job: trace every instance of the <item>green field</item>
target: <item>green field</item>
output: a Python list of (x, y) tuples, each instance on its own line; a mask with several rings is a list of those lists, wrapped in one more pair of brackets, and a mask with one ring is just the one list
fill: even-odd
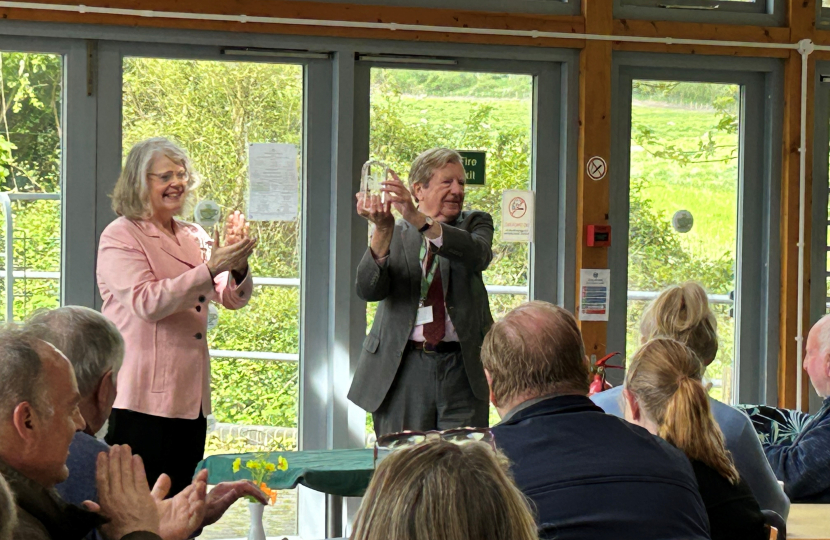
[[(642, 193), (653, 202), (654, 209), (665, 214), (668, 221), (677, 210), (686, 209), (694, 215), (694, 229), (682, 237), (685, 246), (708, 257), (716, 258), (735, 249), (735, 230), (737, 222), (737, 158), (730, 162), (698, 163), (682, 166), (665, 159), (654, 159), (643, 148), (632, 143), (632, 177), (643, 177), (647, 183)], [(452, 97), (421, 97), (403, 96), (401, 100), (403, 108), (403, 119), (408, 124), (422, 123), (464, 130), (473, 107), (492, 107), (491, 129), (520, 128), (530, 133), (532, 107), (530, 99), (475, 99)], [(691, 151), (697, 148), (702, 135), (718, 122), (714, 110), (692, 110), (686, 107), (650, 106), (640, 104), (633, 107), (634, 122), (649, 126), (655, 137)], [(736, 146), (737, 135), (717, 135), (714, 140), (721, 146)], [(722, 149), (715, 155), (720, 159), (728, 154)]]

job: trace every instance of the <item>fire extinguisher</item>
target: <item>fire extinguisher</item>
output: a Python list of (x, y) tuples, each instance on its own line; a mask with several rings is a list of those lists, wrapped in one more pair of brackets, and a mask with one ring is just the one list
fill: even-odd
[(607, 362), (612, 358), (622, 353), (616, 352), (612, 352), (599, 360), (592, 366), (591, 371), (593, 375), (589, 388), (589, 396), (590, 396), (608, 389), (612, 387), (606, 380), (606, 368), (621, 369), (625, 369), (624, 366), (608, 365)]

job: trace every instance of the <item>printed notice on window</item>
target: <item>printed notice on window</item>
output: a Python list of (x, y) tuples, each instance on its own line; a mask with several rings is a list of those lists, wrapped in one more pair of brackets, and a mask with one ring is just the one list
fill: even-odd
[(249, 170), (248, 212), (246, 217), (250, 221), (296, 221), (298, 214), (299, 195), (297, 150), (294, 144), (272, 143), (252, 143), (248, 147)]
[(583, 321), (608, 321), (610, 273), (610, 269), (582, 269), (580, 278), (580, 296), (579, 319)]
[(502, 242), (533, 242), (533, 228), (535, 212), (534, 207), (534, 192), (523, 190), (504, 190), (502, 197), (502, 211), (501, 238)]

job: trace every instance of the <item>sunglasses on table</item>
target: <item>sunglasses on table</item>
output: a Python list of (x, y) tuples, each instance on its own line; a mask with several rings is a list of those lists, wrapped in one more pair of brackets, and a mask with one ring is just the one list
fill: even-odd
[(430, 440), (441, 440), (460, 445), (477, 442), (487, 443), (495, 451), (495, 436), (489, 428), (456, 428), (442, 431), (406, 431), (383, 435), (377, 439), (374, 445), (374, 467), (391, 452), (400, 449), (415, 446)]

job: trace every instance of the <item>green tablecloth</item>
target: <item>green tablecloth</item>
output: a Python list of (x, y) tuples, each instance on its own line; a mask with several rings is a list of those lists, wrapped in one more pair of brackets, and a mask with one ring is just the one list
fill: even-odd
[[(276, 465), (280, 455), (288, 461), (288, 469), (284, 471), (276, 470), (265, 483), (272, 489), (291, 489), (301, 484), (311, 489), (333, 495), (348, 496), (362, 496), (368, 485), (374, 471), (372, 449), (345, 449), (341, 450), (318, 450), (294, 452), (274, 452), (267, 459)], [(232, 464), (237, 458), (241, 458), (243, 464), (249, 460), (258, 459), (259, 454), (247, 453), (245, 454), (226, 454), (210, 456), (198, 464), (196, 471), (207, 469), (209, 474), (208, 483), (213, 484), (221, 482), (246, 479), (251, 480), (250, 471), (242, 467), (237, 474), (233, 472)]]

